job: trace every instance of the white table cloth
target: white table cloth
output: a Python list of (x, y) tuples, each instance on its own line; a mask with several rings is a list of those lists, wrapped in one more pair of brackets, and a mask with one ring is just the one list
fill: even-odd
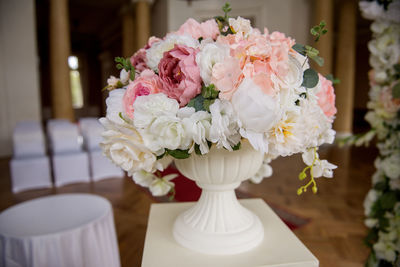
[(11, 267), (23, 266), (36, 267), (119, 267), (120, 263), (115, 229), (111, 204), (105, 199), (98, 196), (86, 194), (63, 194), (40, 198), (25, 202), (9, 208), (0, 214), (0, 266)]

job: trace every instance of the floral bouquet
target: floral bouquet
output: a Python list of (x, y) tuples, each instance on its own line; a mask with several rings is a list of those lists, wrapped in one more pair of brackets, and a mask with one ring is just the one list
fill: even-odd
[[(249, 20), (240, 17), (231, 19), (228, 15), (230, 8), (227, 3), (223, 8), (225, 15), (201, 23), (189, 18), (177, 31), (168, 33), (163, 39), (151, 37), (147, 45), (135, 53), (130, 59), (116, 58), (117, 68), (121, 70), (120, 78), (111, 76), (106, 87), (110, 92), (107, 101), (107, 116), (100, 119), (105, 129), (101, 146), (105, 154), (132, 177), (136, 183), (150, 188), (151, 193), (157, 196), (173, 192), (173, 175), (162, 177), (160, 172), (175, 159), (189, 158), (193, 153), (206, 155), (212, 147), (232, 151), (240, 149), (242, 142), (249, 142), (253, 148), (265, 154), (264, 164), (252, 180), (259, 183), (262, 178), (272, 174), (272, 170), (268, 163), (279, 156), (287, 156), (297, 153), (303, 153), (303, 160), (307, 166), (299, 175), (299, 180), (304, 180), (309, 170), (310, 181), (298, 189), (298, 195), (311, 187), (313, 192), (318, 192), (314, 178), (321, 177), (332, 177), (332, 171), (336, 166), (320, 159), (317, 150), (320, 145), (333, 142), (335, 133), (331, 127), (336, 112), (334, 90), (331, 81), (309, 67), (309, 59), (315, 60), (319, 64), (323, 64), (323, 59), (318, 56), (318, 51), (310, 46), (298, 44), (291, 38), (280, 32), (270, 32), (265, 28), (263, 32), (252, 27)], [(322, 22), (311, 30), (316, 39), (327, 32)]]

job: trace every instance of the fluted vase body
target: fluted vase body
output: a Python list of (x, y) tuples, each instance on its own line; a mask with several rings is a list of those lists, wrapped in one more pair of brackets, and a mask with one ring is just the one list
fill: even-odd
[(259, 169), (263, 160), (263, 154), (254, 150), (248, 142), (244, 140), (241, 149), (234, 151), (230, 151), (213, 146), (208, 154), (202, 155), (193, 154), (187, 159), (175, 161), (176, 166), (181, 173), (194, 181), (203, 190), (200, 199), (189, 209), (178, 216), (174, 224), (173, 232), (175, 240), (183, 246), (201, 253), (223, 255), (235, 254), (251, 250), (263, 241), (264, 231), (259, 218), (252, 212), (241, 205), (237, 199), (234, 190), (239, 186), (241, 182), (253, 176)]

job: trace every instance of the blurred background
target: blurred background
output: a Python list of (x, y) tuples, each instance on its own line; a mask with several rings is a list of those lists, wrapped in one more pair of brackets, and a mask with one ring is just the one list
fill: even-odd
[[(144, 46), (149, 36), (163, 37), (167, 32), (176, 30), (187, 18), (192, 17), (201, 21), (213, 16), (222, 14), (221, 7), (225, 1), (220, 0), (59, 0), (0, 0), (0, 52), (2, 59), (0, 63), (0, 156), (8, 156), (12, 154), (11, 135), (17, 122), (23, 120), (38, 120), (44, 122), (51, 118), (66, 118), (75, 121), (82, 117), (103, 115), (105, 111), (104, 100), (106, 93), (101, 90), (106, 84), (107, 78), (111, 75), (119, 76), (113, 58), (119, 56), (129, 57), (137, 50)], [(325, 60), (325, 66), (318, 69), (323, 75), (332, 74), (342, 81), (336, 88), (338, 112), (334, 128), (340, 133), (346, 134), (356, 131), (363, 126), (363, 118), (366, 108), (368, 85), (367, 73), (369, 69), (367, 43), (370, 38), (369, 21), (362, 19), (358, 10), (357, 1), (325, 0), (231, 0), (232, 16), (240, 15), (251, 20), (254, 27), (262, 29), (266, 26), (270, 31), (279, 30), (294, 38), (297, 42), (316, 46)], [(319, 43), (314, 44), (309, 28), (323, 19), (327, 22), (329, 33), (323, 37)]]

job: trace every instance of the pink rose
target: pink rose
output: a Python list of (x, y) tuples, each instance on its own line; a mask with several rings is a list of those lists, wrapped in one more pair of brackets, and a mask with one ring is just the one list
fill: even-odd
[(336, 114), (337, 110), (335, 106), (335, 98), (334, 89), (331, 81), (326, 79), (325, 77), (320, 74), (318, 74), (320, 81), (321, 85), (321, 89), (319, 91), (316, 95), (318, 98), (318, 103), (321, 108), (326, 116), (330, 118)]
[(140, 49), (132, 56), (131, 55), (130, 61), (132, 65), (133, 66), (134, 66), (136, 71), (140, 73), (141, 72), (146, 69), (150, 69), (149, 68), (146, 63), (146, 50), (152, 46), (152, 44), (153, 44), (162, 40), (156, 37), (152, 36), (153, 37), (150, 37), (146, 46)]
[(236, 91), (239, 85), (243, 78), (242, 72), (239, 63), (241, 62), (236, 58), (230, 57), (221, 62), (217, 63), (213, 66), (211, 79), (211, 83), (213, 83), (220, 92), (219, 97), (222, 99), (230, 100), (232, 96)]
[(138, 96), (159, 93), (161, 88), (162, 88), (162, 84), (160, 79), (152, 70), (146, 69), (141, 72), (139, 77), (129, 84), (123, 97), (123, 105), (124, 111), (132, 120), (134, 111), (133, 106), (135, 100)]
[(193, 48), (182, 45), (175, 45), (173, 49), (164, 53), (164, 55), (158, 66), (159, 70), (159, 76), (163, 83), (163, 87), (161, 91), (169, 97), (177, 100), (180, 104), (180, 106), (184, 106), (194, 97), (201, 92), (201, 80), (199, 68), (196, 63), (196, 58), (197, 50)]
[(214, 19), (211, 19), (204, 22), (200, 24), (195, 20), (191, 18), (190, 18), (183, 24), (175, 34), (181, 35), (186, 34), (190, 35), (191, 36), (196, 39), (199, 39), (200, 37), (205, 38), (203, 39), (210, 38), (214, 39), (220, 34), (219, 30), (218, 25)]

